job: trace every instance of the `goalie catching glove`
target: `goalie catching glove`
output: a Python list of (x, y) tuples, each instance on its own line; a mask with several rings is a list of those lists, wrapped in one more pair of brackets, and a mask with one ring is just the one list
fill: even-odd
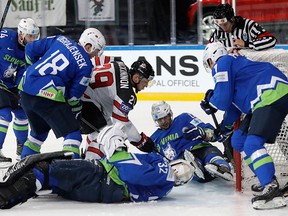
[(188, 161), (182, 159), (179, 159), (172, 161), (168, 164), (170, 165), (175, 177), (174, 185), (176, 186), (180, 186), (186, 184), (191, 181), (194, 175), (195, 169)]
[(141, 140), (137, 142), (135, 142), (131, 141), (131, 144), (138, 148), (140, 150), (144, 152), (153, 152), (155, 148), (155, 145), (151, 138), (147, 136), (142, 132), (140, 135), (141, 135)]

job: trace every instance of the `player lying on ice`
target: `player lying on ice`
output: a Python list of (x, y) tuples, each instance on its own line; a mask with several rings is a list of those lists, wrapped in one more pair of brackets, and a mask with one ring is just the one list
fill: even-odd
[(203, 122), (195, 116), (189, 113), (182, 113), (174, 118), (172, 110), (169, 104), (164, 101), (159, 101), (152, 105), (151, 115), (158, 128), (150, 137), (155, 144), (155, 149), (162, 155), (171, 160), (182, 158), (185, 151), (186, 150), (191, 152), (195, 158), (191, 161), (196, 163), (193, 164), (196, 169), (195, 172), (195, 176), (193, 180), (204, 183), (212, 181), (216, 177), (220, 177), (228, 181), (232, 180), (233, 178), (231, 171), (230, 165), (226, 162), (222, 153), (217, 147), (208, 142), (221, 141), (222, 137), (217, 137), (214, 133), (215, 128), (211, 124)]
[(127, 152), (127, 148), (125, 143), (126, 135), (123, 131), (124, 124), (118, 123), (114, 125), (105, 127), (99, 134), (98, 141), (103, 144), (106, 157), (100, 160), (71, 160), (72, 153), (63, 151), (51, 153), (37, 154), (28, 156), (10, 167), (1, 170), (0, 177), (0, 208), (3, 209), (11, 208), (19, 203), (23, 203), (35, 196), (37, 191), (48, 189), (64, 198), (78, 201), (106, 203), (114, 203), (126, 201), (133, 201), (137, 202), (155, 200), (166, 196), (174, 186), (178, 186), (189, 182), (192, 178), (194, 173), (194, 169), (188, 161), (182, 159), (176, 160), (169, 163), (161, 156), (156, 153), (141, 154)]

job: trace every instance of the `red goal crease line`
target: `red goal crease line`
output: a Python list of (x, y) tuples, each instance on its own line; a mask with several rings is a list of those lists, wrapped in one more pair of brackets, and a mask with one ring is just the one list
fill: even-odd
[(138, 100), (151, 101), (163, 100), (172, 101), (201, 101), (204, 97), (205, 93), (190, 93), (172, 92), (139, 92), (141, 93), (137, 93), (137, 98)]

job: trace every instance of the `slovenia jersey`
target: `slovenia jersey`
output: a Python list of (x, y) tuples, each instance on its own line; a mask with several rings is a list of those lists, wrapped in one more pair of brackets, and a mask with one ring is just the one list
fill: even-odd
[(129, 196), (131, 200), (136, 202), (156, 200), (161, 198), (167, 195), (172, 189), (174, 185), (174, 175), (172, 170), (167, 161), (163, 159), (163, 157), (155, 153), (143, 154), (137, 154), (129, 153), (125, 151), (120, 151), (114, 153), (112, 157), (108, 161), (105, 159), (101, 161), (105, 168), (108, 174), (117, 184), (122, 185), (128, 189)]
[(61, 102), (65, 102), (67, 100), (78, 100), (83, 94), (89, 83), (93, 66), (87, 53), (82, 46), (62, 35), (55, 36), (46, 38), (27, 44), (25, 51), (27, 62), (33, 63), (26, 71), (20, 84), (19, 89), (30, 95), (34, 95)]
[(1, 82), (9, 88), (12, 88), (17, 87), (23, 74), (25, 70), (25, 63), (26, 65), (25, 59), (24, 46), (21, 46), (18, 42), (18, 35), (16, 31), (9, 30), (4, 28), (1, 32), (0, 39), (0, 78)]
[[(217, 61), (212, 70), (212, 74), (215, 82), (214, 94), (209, 102), (219, 109), (224, 111), (231, 110), (231, 104), (243, 113), (247, 114), (251, 113), (258, 108), (266, 106), (271, 104), (288, 93), (288, 83), (287, 78), (278, 68), (267, 62), (254, 62), (242, 56), (230, 55), (223, 56)], [(237, 118), (236, 116), (231, 122), (235, 121)], [(229, 111), (226, 115), (230, 115)]]
[(175, 117), (169, 129), (164, 130), (159, 128), (149, 137), (153, 140), (158, 151), (170, 160), (181, 158), (184, 151), (185, 150), (191, 151), (194, 148), (199, 148), (204, 144), (202, 139), (198, 139), (193, 141), (183, 138), (183, 133), (182, 131), (183, 127), (187, 127), (191, 125), (198, 126), (204, 128), (209, 128), (214, 129), (212, 125), (203, 123), (201, 120), (191, 114), (183, 113), (176, 117)]

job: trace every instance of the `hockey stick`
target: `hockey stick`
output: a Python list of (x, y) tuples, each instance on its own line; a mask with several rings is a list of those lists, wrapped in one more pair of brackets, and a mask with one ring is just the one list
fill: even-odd
[[(233, 154), (232, 156), (230, 149), (229, 144), (230, 141), (228, 139), (230, 138), (226, 139), (223, 143), (222, 141), (224, 147), (224, 151), (226, 151), (227, 156), (231, 163), (235, 171), (235, 163), (233, 158)], [(215, 115), (215, 113), (213, 113), (211, 114), (215, 125), (217, 131), (218, 130), (220, 133), (220, 126), (217, 119)]]
[(9, 8), (12, 1), (13, 0), (7, 0), (6, 6), (1, 19), (0, 30), (1, 33), (6, 17), (8, 13)]
[(8, 89), (5, 85), (0, 82), (0, 89), (5, 91), (10, 94), (18, 100), (20, 99), (20, 96), (19, 96), (13, 92)]

